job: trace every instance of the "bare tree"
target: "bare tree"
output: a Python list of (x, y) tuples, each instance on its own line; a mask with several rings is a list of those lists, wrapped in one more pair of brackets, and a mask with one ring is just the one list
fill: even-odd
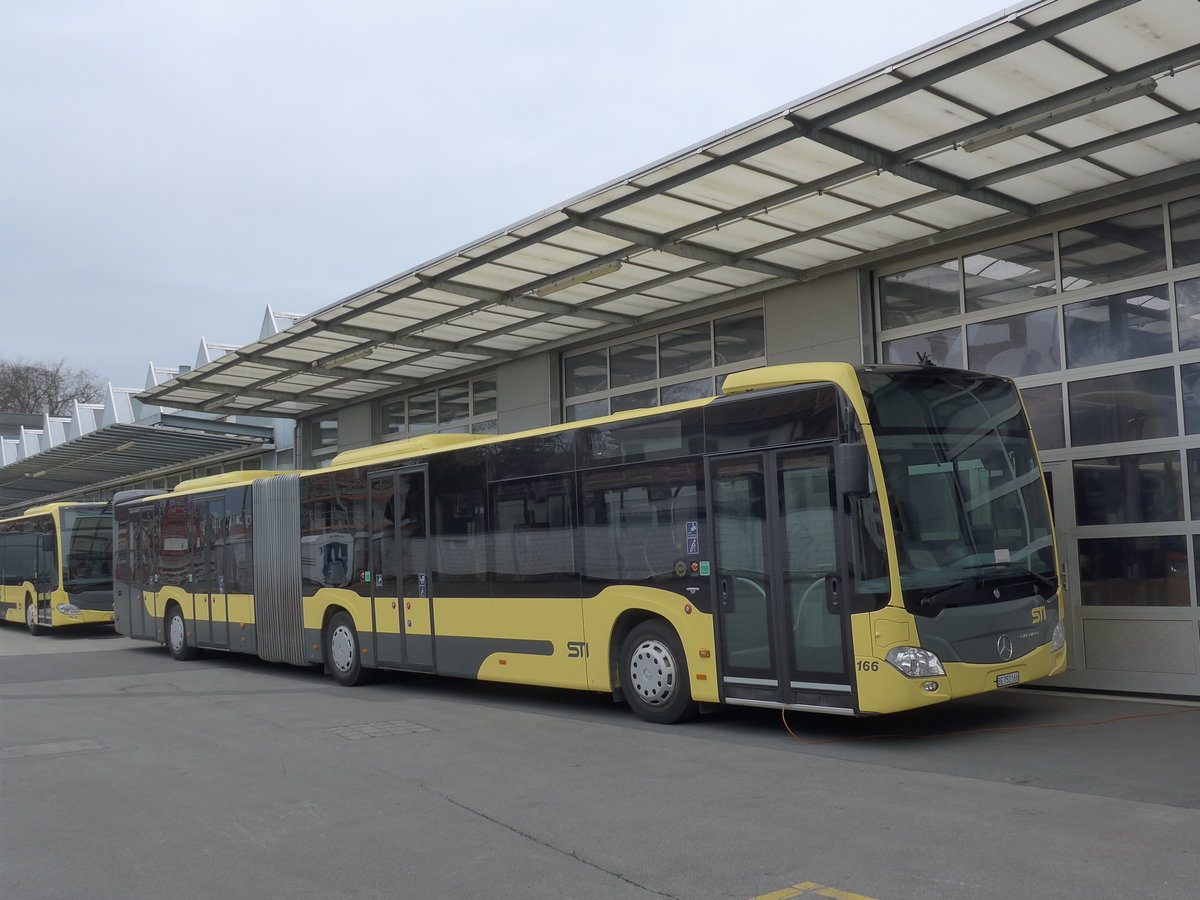
[(32, 414), (48, 413), (52, 415), (70, 414), (72, 402), (98, 402), (103, 394), (103, 385), (96, 374), (88, 370), (68, 368), (64, 360), (53, 362), (29, 362), (19, 359), (12, 360), (0, 359), (0, 412)]

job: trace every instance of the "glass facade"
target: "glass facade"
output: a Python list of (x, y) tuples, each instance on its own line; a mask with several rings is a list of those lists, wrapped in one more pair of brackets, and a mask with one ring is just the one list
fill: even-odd
[[(1197, 580), (1200, 576), (1200, 258), (1200, 195), (1145, 207), (895, 273), (882, 272), (876, 280), (878, 343), (881, 361), (912, 364), (924, 360), (1013, 377), (1018, 382), (1046, 466), (1061, 466), (1056, 512), (1061, 558), (1070, 568), (1077, 640), (1091, 618), (1141, 619), (1161, 624), (1161, 615), (1198, 633)], [(1100, 659), (1100, 651), (1077, 650), (1074, 667), (1154, 672), (1152, 648), (1135, 663), (1136, 645), (1121, 659)]]
[(566, 355), (563, 360), (563, 385), (566, 421), (576, 421), (624, 411), (716, 396), (723, 375), (765, 364), (765, 327), (762, 309), (754, 309), (677, 327), (602, 347)]
[(385, 401), (379, 406), (377, 439), (384, 440), (405, 438), (433, 432), (496, 433), (497, 393), (495, 377), (487, 377), (468, 381), (466, 380)]

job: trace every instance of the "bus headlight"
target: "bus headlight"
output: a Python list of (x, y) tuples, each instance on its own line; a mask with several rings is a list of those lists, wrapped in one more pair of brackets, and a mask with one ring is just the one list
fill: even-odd
[(1063, 649), (1065, 645), (1065, 628), (1064, 624), (1060, 619), (1055, 625), (1052, 632), (1051, 641), (1051, 648), (1052, 652), (1057, 652)]
[(64, 615), (75, 616), (81, 615), (82, 610), (78, 607), (69, 603), (61, 603), (56, 606), (57, 611)]
[(941, 662), (936, 655), (925, 649), (914, 647), (896, 647), (887, 652), (886, 661), (903, 674), (911, 678), (921, 678), (933, 676), (945, 676), (945, 671)]

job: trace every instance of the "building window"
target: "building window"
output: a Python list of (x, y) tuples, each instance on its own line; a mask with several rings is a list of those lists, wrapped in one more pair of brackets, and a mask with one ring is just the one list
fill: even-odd
[(967, 312), (979, 311), (1054, 294), (1057, 289), (1053, 238), (1051, 234), (1037, 237), (963, 257), (965, 288), (965, 307)]
[(1166, 266), (1165, 233), (1162, 206), (1151, 208), (1064, 230), (1059, 235), (1060, 259), (1063, 291), (1079, 290), (1164, 270)]
[(1171, 242), (1174, 267), (1178, 268), (1200, 263), (1200, 196), (1177, 201), (1170, 204)]
[(1073, 368), (1172, 352), (1172, 341), (1168, 292), (1166, 285), (1068, 304), (1064, 308), (1067, 357), (1067, 366)]
[(1057, 371), (1061, 368), (1059, 342), (1058, 309), (1046, 309), (967, 325), (967, 338), (970, 368), (1011, 377), (1017, 377)]
[(941, 319), (958, 314), (961, 308), (962, 281), (959, 261), (956, 259), (884, 277), (879, 282), (881, 313), (881, 325), (885, 329)]
[(379, 407), (379, 439), (383, 440), (404, 438), (432, 432), (493, 434), (497, 432), (497, 388), (494, 376), (453, 383), (407, 396), (383, 401)]
[(566, 420), (572, 422), (619, 412), (715, 396), (723, 375), (765, 364), (765, 327), (762, 309), (756, 309), (694, 323), (565, 356), (562, 362)]
[(329, 465), (338, 451), (338, 421), (336, 417), (328, 419), (307, 421), (302, 430), (306, 464), (315, 467), (323, 467)]

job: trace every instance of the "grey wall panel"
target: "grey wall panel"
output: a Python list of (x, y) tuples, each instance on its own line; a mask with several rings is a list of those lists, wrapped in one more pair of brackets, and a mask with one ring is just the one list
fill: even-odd
[(802, 362), (835, 361), (861, 363), (863, 354), (860, 324), (860, 288), (857, 272), (845, 272), (812, 282), (794, 285), (767, 294), (764, 305), (767, 362), (771, 365)]
[(498, 426), (501, 434), (548, 426), (558, 421), (558, 386), (557, 355), (547, 353), (513, 361), (497, 368)]
[(338, 450), (344, 450), (367, 446), (373, 443), (373, 403), (365, 402), (343, 407), (338, 413)]
[(298, 475), (281, 475), (255, 481), (253, 487), (254, 568), (256, 633), (259, 656), (263, 659), (302, 665), (307, 663), (302, 622), (302, 599), (300, 553), (299, 480)]

